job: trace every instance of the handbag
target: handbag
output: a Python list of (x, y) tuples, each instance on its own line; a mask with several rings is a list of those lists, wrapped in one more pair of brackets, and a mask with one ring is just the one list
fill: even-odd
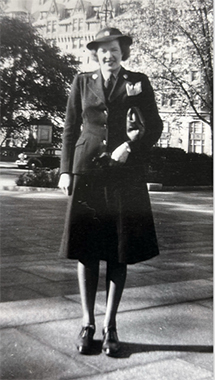
[(135, 141), (141, 139), (145, 133), (146, 127), (145, 129), (145, 124), (143, 116), (139, 108), (135, 106), (128, 109), (126, 120), (126, 131), (127, 135), (131, 141)]

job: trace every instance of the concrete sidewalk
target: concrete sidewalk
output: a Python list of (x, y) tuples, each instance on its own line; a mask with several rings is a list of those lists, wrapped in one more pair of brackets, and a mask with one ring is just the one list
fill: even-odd
[[(117, 358), (108, 358), (101, 351), (101, 333), (105, 309), (105, 298), (104, 283), (105, 263), (101, 263), (101, 273), (96, 304), (96, 335), (93, 355), (87, 356), (78, 355), (75, 345), (75, 339), (81, 327), (81, 307), (77, 284), (76, 263), (57, 259), (54, 246), (48, 247), (50, 242), (44, 242), (45, 232), (37, 228), (39, 239), (37, 253), (31, 251), (35, 237), (31, 235), (28, 247), (20, 229), (20, 222), (24, 205), (27, 214), (31, 209), (31, 219), (34, 215), (34, 228), (37, 224), (37, 210), (41, 208), (40, 221), (45, 204), (50, 213), (57, 212), (61, 224), (66, 203), (64, 197), (58, 193), (40, 194), (11, 192), (2, 192), (6, 210), (11, 206), (9, 218), (13, 218), (13, 228), (9, 239), (4, 235), (5, 243), (2, 258), (2, 295), (5, 302), (1, 302), (1, 380), (70, 380), (74, 379), (93, 380), (208, 380), (213, 380), (213, 329), (212, 297), (213, 289), (212, 258), (212, 202), (211, 194), (199, 193), (197, 198), (196, 194), (152, 193), (151, 197), (161, 252), (160, 256), (147, 262), (129, 266), (127, 282), (117, 319), (119, 337), (122, 343), (122, 348)], [(53, 233), (45, 220), (41, 228)], [(30, 219), (26, 219), (25, 230), (30, 231)], [(14, 253), (13, 244), (19, 245), (20, 251)]]

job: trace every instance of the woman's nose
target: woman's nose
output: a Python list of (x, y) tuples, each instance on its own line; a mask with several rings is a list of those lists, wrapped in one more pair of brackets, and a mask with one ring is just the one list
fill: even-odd
[(107, 50), (105, 54), (106, 57), (109, 58), (112, 56), (111, 51), (109, 50)]

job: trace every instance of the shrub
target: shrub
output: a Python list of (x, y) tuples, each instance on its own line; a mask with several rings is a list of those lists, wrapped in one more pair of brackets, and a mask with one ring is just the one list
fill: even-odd
[[(161, 183), (165, 186), (212, 186), (213, 182), (213, 158), (204, 154), (191, 153), (187, 153), (181, 149), (177, 148), (164, 148), (154, 147), (149, 158), (146, 166), (147, 170), (147, 177), (146, 175), (147, 182)], [(44, 187), (53, 188), (57, 188), (59, 179), (59, 168), (51, 170), (39, 168), (37, 168), (33, 171), (29, 171), (23, 174), (17, 179), (16, 184), (19, 186)]]
[(196, 186), (200, 185), (204, 186), (208, 185), (212, 186), (213, 162), (213, 158), (204, 154), (192, 153), (187, 153), (181, 149), (177, 148), (164, 148), (154, 147), (151, 152), (151, 156), (149, 158), (148, 165), (147, 182), (159, 182), (167, 186)]
[(44, 187), (51, 188), (56, 188), (58, 187), (59, 175), (59, 168), (54, 169), (52, 170), (41, 168), (37, 168), (33, 171), (29, 171), (20, 175), (18, 179), (17, 178), (16, 183), (19, 186)]

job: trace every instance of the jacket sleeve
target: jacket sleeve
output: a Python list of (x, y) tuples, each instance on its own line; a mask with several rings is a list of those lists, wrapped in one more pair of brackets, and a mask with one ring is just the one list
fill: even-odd
[(161, 135), (163, 127), (163, 124), (158, 112), (157, 106), (155, 100), (154, 92), (148, 78), (144, 75), (142, 82), (143, 92), (139, 102), (138, 107), (142, 115), (143, 120), (145, 129), (145, 131), (143, 135), (140, 134), (140, 138), (134, 141), (128, 141), (131, 151), (143, 150), (145, 152), (149, 151), (152, 146), (156, 143)]
[(76, 75), (72, 85), (70, 94), (68, 98), (66, 110), (66, 114), (64, 130), (62, 138), (62, 151), (61, 160), (60, 173), (68, 173), (72, 171), (73, 160), (75, 145), (78, 138), (80, 134), (80, 127), (82, 123), (82, 111), (80, 91), (80, 75)]

